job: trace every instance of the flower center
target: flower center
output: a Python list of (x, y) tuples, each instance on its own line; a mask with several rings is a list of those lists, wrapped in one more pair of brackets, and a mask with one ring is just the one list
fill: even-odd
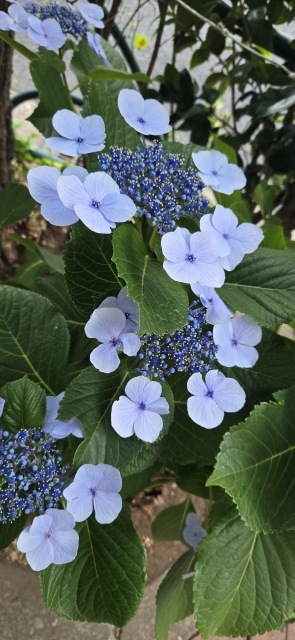
[(196, 259), (194, 255), (195, 254), (187, 254), (186, 259), (186, 261), (191, 262), (189, 263), (194, 263)]
[(130, 314), (129, 312), (125, 312), (125, 316), (127, 320), (128, 318), (129, 320)]
[(227, 239), (229, 238), (229, 234), (225, 233), (224, 232), (223, 236), (226, 240)]
[(217, 176), (218, 175), (218, 171), (217, 170), (213, 170), (212, 173), (212, 175)]
[(93, 200), (92, 201), (92, 202), (90, 206), (93, 208), (98, 209), (99, 209), (100, 205), (100, 202)]
[(120, 339), (115, 337), (112, 337), (110, 341), (111, 345), (115, 348), (120, 345), (122, 344)]
[(143, 402), (141, 402), (138, 406), (139, 410), (143, 411), (147, 409), (147, 405)]
[(235, 339), (233, 339), (231, 340), (232, 346), (237, 346), (238, 345), (238, 341)]
[(49, 531), (45, 533), (45, 538), (50, 539), (52, 536), (52, 531)]
[(90, 490), (91, 495), (94, 497), (96, 496), (96, 488), (91, 487)]
[(145, 123), (145, 120), (142, 118), (138, 118), (138, 122), (143, 123)]
[(80, 143), (84, 142), (84, 139), (80, 137), (77, 137), (75, 140), (79, 143)]
[(208, 390), (206, 394), (207, 397), (212, 398), (213, 398), (214, 394), (214, 391), (212, 390)]

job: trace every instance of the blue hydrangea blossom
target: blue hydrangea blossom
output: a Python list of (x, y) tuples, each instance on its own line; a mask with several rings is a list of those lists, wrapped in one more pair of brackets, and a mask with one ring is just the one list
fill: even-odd
[(46, 399), (46, 414), (42, 429), (44, 433), (50, 434), (53, 438), (58, 439), (64, 438), (72, 434), (73, 435), (79, 438), (84, 438), (83, 428), (80, 421), (75, 417), (67, 422), (63, 422), (57, 418), (59, 409), (60, 403), (64, 396), (64, 391), (57, 396), (48, 396)]
[[(102, 46), (100, 37), (98, 34), (94, 34), (90, 31), (88, 31), (87, 34), (87, 39), (89, 47), (101, 58), (102, 58), (105, 63), (108, 67), (111, 67), (111, 65), (107, 59), (105, 52)], [(91, 5), (94, 6), (96, 5)]]
[(0, 30), (7, 31), (11, 30), (12, 31), (20, 33), (25, 33), (27, 30), (29, 25), (28, 20), (28, 15), (24, 8), (17, 3), (15, 3), (8, 8), (8, 13), (0, 11)]
[[(47, 146), (52, 149), (69, 156), (80, 156), (84, 154), (100, 151), (104, 148), (104, 141), (106, 137), (104, 122), (100, 115), (91, 115), (84, 118), (81, 116), (67, 109), (62, 109), (57, 111), (53, 117), (52, 122), (54, 129), (63, 137), (50, 137), (45, 140)], [(45, 20), (42, 24), (45, 24)]]
[(110, 176), (103, 172), (94, 172), (87, 176), (83, 184), (76, 176), (61, 176), (57, 182), (57, 190), (60, 198), (65, 207), (73, 209), (78, 218), (90, 229), (97, 233), (105, 233), (109, 234), (116, 226), (116, 222), (125, 222), (134, 216), (136, 208), (133, 202), (128, 196), (121, 194), (118, 186)]
[(200, 225), (201, 230), (212, 235), (217, 241), (219, 249), (220, 261), (223, 268), (230, 271), (234, 269), (242, 260), (245, 254), (251, 253), (256, 250), (263, 239), (263, 231), (257, 226), (250, 223), (243, 223), (238, 226), (238, 219), (231, 209), (223, 207), (222, 205), (217, 205), (213, 214), (206, 214), (201, 218)]
[(113, 308), (120, 309), (124, 314), (126, 319), (126, 323), (124, 329), (124, 333), (137, 333), (139, 326), (139, 313), (137, 304), (131, 297), (127, 295), (127, 287), (122, 288), (117, 297), (113, 296), (108, 297), (100, 304), (98, 308)]
[(204, 150), (192, 154), (193, 161), (199, 172), (201, 178), (205, 184), (211, 186), (215, 191), (230, 195), (236, 190), (242, 189), (246, 184), (246, 178), (242, 170), (234, 164), (229, 164), (226, 155), (216, 150)]
[(192, 234), (185, 228), (178, 228), (173, 232), (169, 232), (162, 237), (161, 243), (163, 254), (166, 259), (163, 264), (163, 268), (173, 280), (184, 283), (193, 284), (197, 282), (204, 286), (215, 287), (221, 287), (225, 278), (224, 271), (218, 259), (219, 250), (217, 242), (210, 234), (201, 232), (196, 232)]
[(209, 429), (214, 428), (221, 424), (224, 417), (224, 412), (234, 412), (238, 411), (244, 406), (245, 400), (245, 392), (236, 380), (232, 378), (226, 378), (220, 371), (212, 370), (207, 373), (204, 382), (200, 373), (196, 373), (191, 376), (187, 383), (188, 391), (193, 394), (187, 401), (188, 414), (192, 420), (200, 426)]
[(80, 1), (77, 4), (79, 11), (85, 20), (97, 28), (104, 29), (104, 24), (102, 21), (104, 14), (103, 9), (99, 6), (95, 4), (87, 3)]
[(38, 571), (45, 569), (52, 564), (60, 565), (68, 563), (75, 559), (78, 551), (79, 538), (78, 534), (74, 529), (75, 521), (72, 515), (67, 511), (55, 509), (47, 509), (43, 515), (35, 517), (31, 526), (26, 527), (19, 537), (17, 543), (17, 548), (22, 552), (26, 553), (26, 557), (27, 561), (33, 570)]
[(50, 223), (57, 226), (66, 226), (76, 223), (79, 219), (76, 215), (73, 209), (65, 207), (58, 195), (57, 188), (58, 179), (61, 175), (66, 176), (75, 176), (83, 183), (88, 174), (87, 170), (78, 166), (68, 167), (62, 173), (57, 169), (53, 167), (41, 166), (29, 170), (27, 178), (29, 191), (32, 196), (41, 206), (41, 215)]
[(161, 385), (157, 382), (148, 380), (145, 376), (132, 378), (125, 387), (125, 392), (128, 397), (124, 396), (120, 396), (119, 400), (113, 403), (111, 413), (111, 422), (112, 426), (119, 435), (124, 438), (130, 437), (135, 433), (140, 440), (151, 443), (157, 439), (163, 427), (163, 421), (160, 415), (165, 415), (169, 413), (169, 405), (165, 398), (161, 397), (162, 389)]
[(190, 512), (186, 518), (186, 525), (183, 531), (183, 537), (186, 543), (192, 547), (195, 551), (203, 537), (207, 535), (207, 531), (203, 528), (201, 520), (196, 513)]
[(170, 132), (172, 128), (169, 124), (169, 114), (163, 106), (156, 99), (149, 99), (145, 100), (138, 91), (131, 89), (123, 89), (119, 92), (118, 101), (118, 107), (121, 114), (127, 123), (138, 132), (143, 135), (161, 135)]
[(43, 21), (39, 20), (40, 19), (32, 15), (28, 17), (28, 24), (29, 24), (27, 33), (36, 43), (45, 48), (49, 50), (53, 50), (58, 49), (63, 46), (66, 40), (66, 37), (63, 33), (60, 26), (56, 20), (52, 18), (49, 18)]
[(101, 344), (93, 350), (90, 356), (90, 360), (94, 367), (104, 373), (110, 373), (118, 368), (120, 361), (117, 351), (121, 351), (129, 356), (135, 356), (140, 348), (140, 340), (135, 333), (125, 333), (126, 323), (126, 318), (124, 313), (118, 308), (98, 308), (92, 314), (85, 326), (85, 332), (87, 337), (97, 339)]
[(63, 494), (67, 501), (67, 509), (73, 516), (77, 522), (85, 521), (91, 514), (94, 508), (95, 518), (100, 524), (109, 524), (116, 519), (122, 508), (122, 499), (119, 493), (122, 487), (122, 481), (120, 473), (115, 467), (107, 464), (84, 464), (78, 470), (72, 483), (64, 490)]
[(34, 2), (28, 1), (23, 5), (27, 12), (43, 21), (48, 18), (52, 18), (56, 20), (60, 26), (63, 33), (71, 35), (76, 39), (80, 37), (86, 36), (88, 29), (87, 21), (83, 17), (81, 13), (73, 9), (72, 5), (66, 6), (62, 6), (54, 1), (44, 5), (39, 5)]
[(215, 325), (213, 329), (213, 335), (214, 341), (217, 347), (217, 359), (220, 364), (230, 367), (234, 366), (245, 367), (253, 367), (258, 359), (258, 352), (254, 347), (262, 340), (262, 328), (253, 320), (246, 316), (241, 316), (233, 319), (226, 323)]
[(207, 309), (205, 317), (206, 321), (210, 324), (217, 324), (226, 322), (231, 319), (234, 314), (234, 310), (227, 306), (216, 292), (213, 287), (205, 287), (197, 283), (190, 285), (192, 290), (200, 299), (202, 303)]

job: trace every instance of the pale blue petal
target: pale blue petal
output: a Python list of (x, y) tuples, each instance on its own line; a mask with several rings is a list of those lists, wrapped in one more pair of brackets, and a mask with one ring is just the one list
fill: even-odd
[(81, 136), (80, 128), (83, 118), (69, 109), (62, 109), (57, 111), (53, 117), (52, 122), (54, 129), (62, 136), (69, 139), (74, 140)]
[(91, 352), (90, 357), (90, 361), (96, 369), (104, 373), (110, 373), (114, 371), (119, 367), (120, 361), (117, 351), (115, 347), (109, 343), (105, 344), (102, 344)]
[(109, 296), (100, 304), (98, 308), (109, 308), (113, 309), (118, 308), (123, 312), (123, 309), (120, 307), (119, 306), (117, 298), (114, 296)]
[(148, 384), (143, 388), (142, 399), (143, 402), (148, 405), (151, 403), (153, 403), (159, 399), (162, 393), (162, 388), (161, 384), (155, 381), (148, 381)]
[(132, 436), (134, 432), (134, 422), (139, 412), (138, 406), (133, 402), (124, 396), (120, 396), (119, 400), (114, 402), (112, 406), (111, 415), (111, 424), (114, 429), (122, 438), (126, 438)]
[(97, 152), (102, 150), (105, 146), (103, 142), (92, 144), (89, 142), (79, 142), (78, 145), (77, 150), (78, 148), (78, 154), (76, 155), (80, 156), (85, 154)]
[(191, 286), (192, 291), (198, 295), (202, 303), (207, 309), (206, 315), (206, 319), (209, 324), (216, 324), (223, 323), (229, 321), (234, 314), (234, 311), (225, 304), (218, 295), (213, 288), (209, 287), (205, 287), (197, 283)]
[(213, 369), (215, 370), (210, 370), (206, 375), (205, 379), (207, 388), (208, 389), (215, 392), (217, 389), (222, 388), (226, 379), (225, 375), (221, 372), (219, 370)]
[(187, 402), (188, 415), (198, 425), (207, 429), (211, 429), (217, 427), (222, 421), (224, 416), (224, 412), (218, 407), (213, 398), (206, 395), (202, 397), (194, 395), (189, 398)]
[(6, 12), (0, 11), (0, 30), (2, 31), (6, 31), (11, 30), (12, 21), (9, 17)]
[(232, 271), (242, 260), (244, 256), (244, 252), (241, 244), (231, 237), (229, 237), (227, 241), (230, 251), (228, 255), (220, 258), (220, 263), (225, 270)]
[(150, 384), (150, 382), (148, 378), (144, 376), (137, 376), (128, 381), (126, 385), (125, 390), (126, 395), (131, 399), (134, 403), (139, 404), (143, 401), (143, 397), (146, 386)]
[(88, 171), (84, 168), (79, 166), (70, 166), (72, 167), (68, 167), (62, 172), (62, 176), (71, 176), (73, 175), (79, 178), (83, 184), (88, 175), (89, 175)]
[(77, 204), (74, 208), (75, 212), (80, 220), (84, 223), (87, 228), (96, 233), (109, 234), (111, 233), (112, 229), (116, 227), (116, 224), (111, 221), (107, 220), (101, 212), (97, 209), (88, 205)]
[(106, 172), (100, 171), (89, 174), (86, 179), (84, 184), (85, 188), (91, 199), (100, 202), (110, 194), (114, 194), (118, 197), (120, 193), (119, 187), (111, 177)]
[(119, 293), (116, 300), (118, 306), (122, 311), (125, 315), (126, 319), (126, 324), (124, 329), (124, 333), (137, 332), (139, 321), (139, 316), (138, 305), (131, 297), (127, 295), (127, 287), (124, 287)]
[(162, 236), (161, 243), (162, 250), (165, 257), (168, 261), (173, 262), (179, 263), (184, 261), (186, 257), (190, 252), (190, 239), (191, 235), (189, 231), (183, 228), (178, 227), (175, 232), (169, 232)]
[(66, 155), (75, 157), (79, 155), (78, 149), (79, 145), (78, 141), (55, 137), (50, 137), (45, 139), (45, 143), (48, 148), (57, 151)]
[(239, 343), (250, 346), (255, 346), (261, 341), (262, 337), (262, 330), (260, 326), (252, 319), (247, 316), (240, 316), (242, 317), (235, 318), (231, 321), (233, 329), (234, 337)]
[(52, 519), (52, 523), (51, 530), (55, 532), (56, 531), (65, 531), (70, 529), (75, 526), (75, 521), (72, 515), (67, 511), (63, 509), (48, 508), (45, 513), (45, 514), (50, 516)]
[(59, 565), (61, 564), (65, 564), (74, 560), (77, 555), (79, 543), (79, 537), (77, 532), (74, 529), (66, 531), (56, 531), (52, 537), (52, 541), (54, 552), (53, 564)]
[(214, 213), (212, 217), (212, 223), (215, 229), (223, 236), (224, 234), (229, 235), (233, 234), (238, 224), (238, 219), (231, 209), (223, 207), (222, 205), (217, 205), (215, 209)]
[(214, 326), (213, 331), (213, 339), (216, 345), (220, 346), (223, 345), (225, 346), (229, 344), (231, 345), (232, 341), (234, 338), (234, 326), (232, 320), (231, 321)]
[(61, 48), (66, 41), (66, 35), (62, 31), (60, 26), (56, 20), (52, 18), (48, 18), (50, 19), (45, 19), (42, 23), (43, 31), (45, 35), (47, 44), (46, 47), (49, 50), (53, 50)]
[(51, 528), (52, 522), (52, 518), (51, 516), (47, 514), (43, 514), (34, 518), (33, 522), (30, 528), (30, 534), (33, 535), (42, 536)]
[(221, 287), (225, 280), (225, 274), (222, 265), (220, 261), (225, 259), (220, 258), (210, 264), (198, 262), (199, 277), (198, 279), (199, 283), (205, 286), (212, 287)]
[(197, 263), (192, 263), (186, 260), (178, 263), (166, 260), (163, 264), (163, 267), (166, 272), (173, 280), (184, 283), (192, 284), (198, 281), (200, 277), (200, 273)]
[(17, 543), (17, 547), (19, 551), (26, 553), (35, 549), (41, 544), (44, 538), (44, 532), (35, 534), (30, 533), (31, 526), (27, 526), (21, 533), (18, 539)]
[(126, 195), (120, 194), (114, 203), (110, 204), (106, 204), (105, 199), (101, 202), (100, 210), (105, 217), (109, 220), (116, 222), (126, 222), (135, 215), (136, 211), (136, 207), (133, 201)]
[(127, 123), (141, 133), (143, 133), (142, 127), (139, 122), (138, 123), (139, 118), (143, 118), (144, 114), (145, 104), (144, 99), (138, 91), (131, 89), (124, 89), (119, 92), (118, 101), (118, 107), (121, 114)]
[(202, 375), (199, 373), (195, 373), (190, 376), (190, 377), (187, 382), (187, 388), (189, 392), (195, 395), (202, 397), (207, 393), (207, 387), (203, 380)]
[(234, 164), (228, 164), (221, 168), (218, 173), (218, 178), (219, 182), (218, 186), (215, 186), (214, 189), (219, 192), (230, 195), (236, 190), (242, 189), (246, 184), (246, 179), (245, 175), (241, 169)]
[(79, 1), (78, 4), (78, 8), (85, 20), (96, 27), (101, 29), (104, 28), (104, 24), (102, 21), (104, 14), (103, 9), (99, 6), (92, 4), (86, 3)]
[(206, 531), (203, 527), (200, 519), (197, 514), (190, 512), (186, 519), (186, 526), (183, 532), (183, 537), (186, 542), (195, 550), (203, 537), (207, 535)]
[(161, 415), (166, 415), (170, 413), (169, 405), (166, 399), (162, 397), (158, 399), (151, 403), (148, 403), (147, 406), (148, 410), (157, 413)]
[(234, 232), (232, 235), (233, 239), (239, 242), (243, 249), (244, 253), (251, 253), (256, 250), (263, 239), (263, 234), (262, 229), (257, 226), (253, 224), (249, 223), (242, 223)]
[(159, 414), (148, 410), (143, 410), (145, 411), (140, 411), (134, 423), (134, 431), (138, 438), (145, 442), (152, 443), (157, 439), (163, 427), (163, 420)]
[(241, 344), (234, 346), (236, 345), (227, 344), (229, 345), (221, 345), (216, 354), (218, 362), (223, 365), (228, 367), (237, 366), (244, 368), (249, 368), (254, 366), (258, 359), (258, 354), (257, 350), (253, 347)]
[(228, 242), (213, 225), (213, 214), (206, 214), (201, 218), (200, 223), (200, 228), (202, 233), (206, 233), (206, 235), (211, 235), (215, 240), (217, 244), (218, 254), (219, 257), (223, 257), (228, 255), (230, 251), (229, 247)]
[(103, 144), (106, 137), (105, 126), (104, 120), (101, 116), (97, 115), (91, 115), (82, 119), (80, 126), (81, 136), (83, 139), (83, 141), (91, 145)]
[(29, 15), (28, 20), (29, 25), (27, 33), (31, 39), (38, 43), (40, 45), (46, 48), (47, 48), (47, 40), (46, 36), (45, 36), (42, 28), (42, 24), (40, 20), (34, 16), (30, 16)]
[(161, 103), (154, 99), (146, 99), (144, 105), (144, 111), (143, 118), (145, 122), (143, 124), (145, 131), (146, 135), (161, 135), (169, 132), (173, 129), (169, 124), (170, 117), (168, 112)]
[(100, 524), (109, 524), (115, 520), (120, 512), (122, 508), (122, 500), (121, 496), (117, 493), (105, 492), (99, 490), (94, 498), (94, 502), (95, 518)]
[(190, 240), (190, 245), (191, 253), (195, 256), (197, 265), (199, 262), (204, 263), (211, 263), (215, 261), (219, 256), (218, 242), (210, 233), (200, 232), (196, 232), (191, 235)]
[(123, 351), (126, 355), (131, 356), (135, 356), (138, 352), (141, 346), (141, 342), (140, 340), (135, 333), (124, 334), (123, 332), (120, 337), (121, 340), (123, 345)]
[(215, 229), (213, 225), (213, 214), (205, 214), (204, 216), (203, 214), (200, 220), (200, 229), (202, 232), (206, 232), (210, 233), (214, 232), (215, 234)]
[(94, 311), (85, 326), (85, 332), (87, 337), (91, 338), (95, 338), (100, 342), (108, 342), (114, 338), (116, 339), (120, 336), (121, 332), (125, 325), (126, 319), (122, 311), (118, 309), (101, 308), (101, 307)]
[(5, 401), (3, 398), (0, 398), (0, 418), (2, 414), (4, 409)]
[(192, 154), (193, 162), (202, 173), (207, 174), (212, 174), (213, 171), (219, 171), (223, 167), (228, 164), (228, 159), (226, 155), (218, 151), (214, 150), (205, 150), (207, 151), (202, 151)]
[(100, 37), (98, 34), (94, 34), (88, 30), (87, 34), (87, 38), (89, 47), (98, 55), (103, 59), (107, 66), (111, 68), (111, 65), (107, 59), (105, 52), (101, 44)]
[(215, 389), (214, 394), (214, 399), (220, 409), (226, 412), (235, 412), (240, 410), (244, 406), (246, 398), (245, 392), (237, 381), (232, 378), (225, 378), (222, 385), (220, 385)]
[(205, 174), (200, 171), (199, 172), (199, 176), (204, 184), (211, 187), (211, 188), (216, 190), (219, 184), (219, 178), (216, 176), (212, 174)]
[(62, 176), (58, 179), (57, 184), (57, 191), (60, 199), (66, 208), (73, 209), (76, 204), (90, 205), (91, 200), (83, 185), (81, 181), (78, 177), (73, 175), (74, 176)]
[(56, 226), (66, 226), (74, 224), (79, 220), (74, 211), (64, 206), (57, 195), (56, 198), (51, 198), (41, 204), (41, 208), (40, 211), (45, 220)]
[(11, 17), (17, 24), (14, 25), (14, 30), (17, 32), (23, 33), (27, 31), (28, 25), (28, 15), (24, 8), (20, 5), (18, 3), (14, 3), (13, 5), (8, 8), (8, 12)]
[(101, 480), (103, 476), (103, 467), (101, 464), (95, 465), (87, 463), (89, 464), (84, 464), (80, 467), (76, 473), (75, 478), (75, 482), (79, 481), (80, 483), (84, 483), (87, 488), (92, 487), (98, 484)]
[(41, 204), (48, 199), (57, 199), (57, 181), (61, 174), (59, 170), (53, 167), (40, 166), (29, 170), (27, 177), (29, 191), (31, 195), (37, 202)]
[(98, 467), (102, 473), (102, 477), (99, 482), (98, 487), (99, 491), (110, 492), (114, 493), (119, 492), (122, 488), (122, 480), (121, 475), (118, 469), (110, 465), (106, 464), (99, 464)]
[(31, 567), (35, 571), (39, 571), (47, 568), (49, 565), (53, 563), (54, 557), (54, 546), (50, 539), (45, 538), (41, 544), (34, 550), (27, 553), (26, 556), (27, 561)]
[(67, 510), (71, 513), (74, 518), (76, 522), (81, 522), (87, 519), (91, 514), (93, 510), (93, 499), (92, 495), (90, 491), (87, 487), (84, 482), (75, 481), (62, 492), (67, 501)]
[(84, 434), (83, 427), (81, 423), (78, 419), (79, 418), (74, 418), (70, 420), (68, 424), (70, 425), (71, 429), (71, 434), (76, 437), (79, 438), (84, 438)]

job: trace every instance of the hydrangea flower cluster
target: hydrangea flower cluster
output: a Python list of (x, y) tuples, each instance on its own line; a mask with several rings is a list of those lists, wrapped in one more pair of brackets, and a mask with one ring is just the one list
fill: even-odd
[(198, 217), (207, 212), (208, 203), (202, 194), (204, 184), (199, 178), (195, 170), (183, 167), (183, 160), (180, 155), (167, 153), (160, 142), (155, 142), (148, 148), (138, 145), (136, 153), (127, 149), (110, 148), (109, 154), (100, 154), (98, 158), (101, 169), (109, 174), (119, 186), (122, 193), (128, 195), (134, 202), (137, 208), (137, 214), (151, 220), (153, 226), (158, 225), (160, 235), (175, 228), (177, 221), (187, 214), (192, 217)]
[(59, 5), (58, 3), (53, 1), (46, 5), (39, 5), (34, 2), (27, 3), (26, 10), (29, 13), (43, 21), (50, 18), (54, 19), (60, 26), (63, 33), (71, 35), (77, 39), (80, 37), (87, 36), (88, 28), (87, 22), (81, 13), (64, 6)]
[(31, 430), (21, 430), (16, 435), (0, 429), (0, 475), (1, 479), (0, 498), (0, 522), (13, 521), (23, 513), (28, 514), (36, 511), (42, 514), (46, 508), (57, 506), (65, 485), (64, 478), (68, 466), (62, 466), (60, 452), (55, 446), (55, 439), (35, 429)]

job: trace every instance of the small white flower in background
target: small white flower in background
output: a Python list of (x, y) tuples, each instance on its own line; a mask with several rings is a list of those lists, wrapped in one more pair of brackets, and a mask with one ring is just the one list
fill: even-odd
[(203, 528), (202, 523), (199, 517), (196, 513), (190, 512), (186, 518), (186, 526), (183, 532), (183, 537), (186, 543), (191, 546), (195, 551), (197, 547), (202, 538), (207, 535), (207, 531)]

